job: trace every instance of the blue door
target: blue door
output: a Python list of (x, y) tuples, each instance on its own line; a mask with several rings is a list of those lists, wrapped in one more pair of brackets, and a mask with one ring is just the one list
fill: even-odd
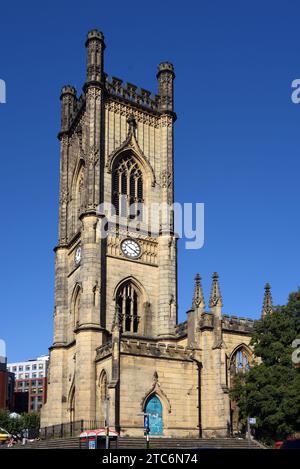
[(162, 405), (159, 399), (155, 394), (148, 399), (146, 406), (145, 412), (149, 415), (149, 419), (150, 435), (155, 436), (163, 435), (163, 426), (162, 409)]

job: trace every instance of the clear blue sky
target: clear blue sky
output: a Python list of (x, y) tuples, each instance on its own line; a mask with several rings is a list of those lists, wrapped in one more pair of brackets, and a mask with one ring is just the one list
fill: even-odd
[(295, 1), (199, 1), (103, 2), (87, 0), (83, 2), (54, 1), (50, 2), (2, 2), (0, 25), (0, 77), (7, 83), (7, 104), (0, 106), (1, 198), (0, 337), (6, 340), (9, 360), (27, 359), (46, 352), (53, 338), (54, 256), (52, 249), (57, 241), (59, 146), (56, 137), (60, 122), (59, 94), (62, 84), (71, 83), (80, 91), (85, 77), (85, 37), (88, 30), (96, 27), (105, 33), (106, 46), (105, 72), (156, 92), (156, 66), (162, 60), (173, 61), (176, 73), (175, 101), (178, 118), (175, 129), (176, 200), (183, 202), (204, 202), (206, 209), (205, 247), (198, 251), (186, 251), (179, 242), (179, 316), (182, 321), (191, 303), (194, 274), (201, 272), (207, 303), (212, 271), (219, 271), (225, 313), (257, 318), (260, 313), (265, 281), (271, 283), (275, 304), (284, 303), (290, 291), (295, 290), (300, 283), (299, 241), (300, 237), (300, 154), (300, 106), (291, 103), (291, 80), (300, 77), (300, 4)]

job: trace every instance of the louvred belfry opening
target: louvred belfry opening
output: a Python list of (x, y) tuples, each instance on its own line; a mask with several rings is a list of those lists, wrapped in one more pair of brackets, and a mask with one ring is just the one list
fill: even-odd
[(120, 317), (122, 318), (122, 330), (125, 332), (138, 332), (139, 320), (139, 310), (140, 296), (138, 291), (134, 285), (130, 282), (127, 282), (119, 288), (116, 301), (119, 308)]
[(137, 218), (141, 220), (142, 216), (141, 204), (144, 202), (143, 195), (144, 197), (143, 184), (143, 177), (141, 169), (131, 153), (127, 152), (118, 160), (113, 169), (112, 186), (112, 202), (116, 211), (116, 215), (123, 217), (129, 217), (133, 219)]

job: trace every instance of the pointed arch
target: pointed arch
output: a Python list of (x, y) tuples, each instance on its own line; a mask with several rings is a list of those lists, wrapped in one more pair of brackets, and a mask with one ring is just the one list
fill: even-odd
[(72, 179), (71, 188), (72, 212), (72, 218), (74, 231), (78, 230), (79, 224), (79, 217), (81, 208), (84, 203), (84, 187), (85, 165), (85, 161), (81, 156), (78, 161), (74, 170)]
[(119, 289), (121, 285), (127, 282), (131, 282), (139, 291), (142, 296), (143, 296), (143, 300), (146, 302), (149, 302), (149, 297), (145, 289), (141, 283), (137, 280), (137, 278), (131, 275), (128, 276), (119, 281), (115, 287), (113, 295), (113, 299), (116, 300), (116, 296)]
[(250, 347), (246, 343), (241, 343), (234, 348), (231, 353), (229, 357), (229, 372), (232, 377), (240, 372), (244, 372), (248, 371), (253, 357), (253, 353)]
[(71, 326), (73, 330), (77, 327), (79, 323), (80, 313), (80, 303), (82, 290), (82, 286), (80, 283), (76, 283), (73, 289), (73, 291), (71, 297), (71, 301), (70, 305), (71, 305), (70, 311), (71, 315)]
[(141, 292), (132, 281), (126, 281), (121, 283), (116, 293), (116, 297), (115, 301), (118, 308), (119, 314), (121, 318), (122, 326), (122, 331), (125, 332), (137, 333), (139, 329), (139, 323), (141, 318), (142, 300)]
[(123, 153), (130, 152), (136, 160), (141, 166), (145, 173), (150, 177), (152, 186), (155, 186), (156, 182), (155, 175), (152, 165), (142, 151), (138, 143), (134, 133), (129, 132), (129, 133), (126, 139), (115, 151), (111, 153), (107, 160), (106, 166), (109, 173), (112, 173), (114, 167), (116, 163)]
[(75, 375), (74, 373), (71, 385), (69, 391), (67, 403), (67, 410), (69, 413), (70, 418), (70, 422), (74, 422), (75, 420), (75, 395), (76, 397), (75, 390)]
[(144, 412), (148, 401), (153, 395), (155, 395), (160, 399), (162, 403), (164, 408), (166, 409), (168, 413), (171, 413), (171, 404), (165, 392), (162, 390), (160, 385), (158, 381), (158, 376), (156, 372), (154, 374), (153, 380), (153, 384), (150, 389), (146, 392), (141, 401), (141, 411)]
[(99, 376), (98, 383), (99, 388), (100, 392), (100, 400), (102, 404), (107, 398), (108, 396), (108, 374), (106, 370), (107, 369), (102, 369)]
[(118, 282), (114, 289), (112, 297), (112, 309), (113, 313), (111, 321), (113, 325), (116, 312), (116, 307), (117, 307), (122, 326), (122, 332), (144, 334), (151, 329), (152, 318), (151, 317), (151, 305), (148, 293), (140, 282), (133, 276), (129, 275)]
[[(248, 371), (251, 365), (253, 358), (253, 352), (249, 346), (244, 343), (240, 343), (234, 348), (228, 357), (228, 371), (227, 378), (231, 388), (233, 387), (236, 380), (237, 376)], [(239, 410), (237, 402), (230, 398), (230, 427), (231, 433), (242, 430), (241, 429), (239, 414)]]
[(238, 350), (243, 348), (248, 354), (251, 359), (252, 359), (253, 355), (253, 352), (249, 345), (248, 345), (245, 343), (240, 343), (232, 350), (229, 356), (229, 358), (230, 362), (232, 358)]
[(145, 172), (141, 165), (130, 151), (124, 151), (113, 165), (112, 174), (112, 203), (116, 209), (116, 214), (124, 217), (137, 218), (142, 219), (142, 205), (144, 204), (145, 190), (145, 181), (146, 183)]

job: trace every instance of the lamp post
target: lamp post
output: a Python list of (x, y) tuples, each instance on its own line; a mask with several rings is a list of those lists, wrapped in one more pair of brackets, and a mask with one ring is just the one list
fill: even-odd
[(105, 433), (106, 437), (105, 446), (106, 449), (109, 449), (109, 402), (110, 398), (107, 396), (106, 396), (104, 401), (105, 407)]

